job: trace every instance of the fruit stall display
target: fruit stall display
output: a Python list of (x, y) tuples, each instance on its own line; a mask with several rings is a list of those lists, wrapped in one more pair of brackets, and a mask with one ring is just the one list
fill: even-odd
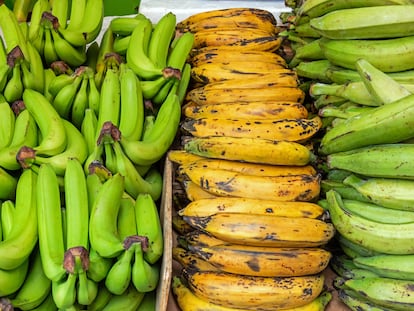
[(144, 311), (319, 310), (413, 310), (413, 222), (412, 193), (414, 176), (411, 156), (414, 133), (413, 101), (414, 4), (408, 0), (378, 0), (362, 1), (328, 0), (286, 1), (279, 16), (264, 8), (238, 7), (205, 10), (179, 18), (173, 9), (158, 15), (156, 21), (141, 11), (105, 18), (109, 9), (104, 0), (19, 0), (0, 2), (0, 232), (0, 310), (140, 310)]

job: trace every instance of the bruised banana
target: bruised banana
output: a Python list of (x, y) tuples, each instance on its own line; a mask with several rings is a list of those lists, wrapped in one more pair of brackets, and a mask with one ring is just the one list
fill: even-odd
[(214, 158), (232, 160), (238, 160), (253, 163), (259, 163), (277, 165), (292, 165), (297, 166), (306, 165), (314, 161), (314, 154), (305, 146), (296, 142), (280, 141), (276, 141), (254, 138), (241, 138), (221, 136), (222, 137), (213, 136), (208, 137), (192, 137), (184, 140), (183, 143), (184, 150), (191, 153), (210, 158)]
[(303, 217), (286, 217), (240, 213), (221, 213), (210, 216), (201, 217), (191, 216), (184, 216), (183, 219), (195, 228), (209, 233), (219, 239), (232, 243), (255, 246), (288, 247), (313, 247), (326, 244), (334, 235), (335, 229), (333, 225), (322, 220)]
[(197, 137), (220, 136), (255, 138), (274, 140), (294, 141), (299, 142), (309, 139), (317, 133), (322, 126), (322, 119), (317, 116), (311, 119), (287, 119), (275, 120), (271, 119), (265, 120), (256, 120), (253, 118), (249, 120), (228, 119), (214, 118), (191, 119), (185, 120), (181, 124), (181, 129), (192, 135)]
[(182, 247), (177, 247), (177, 246), (172, 248), (172, 256), (175, 261), (176, 261), (184, 268), (202, 271), (219, 271), (219, 269), (215, 267), (206, 261), (202, 259), (191, 251), (187, 250)]
[(180, 216), (193, 216), (200, 217), (211, 216), (217, 213), (245, 213), (259, 215), (264, 215), (286, 217), (295, 217), (322, 218), (324, 214), (323, 208), (317, 204), (309, 202), (281, 202), (265, 199), (237, 198), (224, 197), (219, 198), (201, 199), (191, 202), (184, 207), (177, 211)]
[(217, 196), (206, 191), (200, 187), (200, 186), (193, 182), (189, 180), (184, 180), (183, 182), (182, 180), (182, 185), (186, 194), (186, 197), (191, 201), (193, 201), (201, 199), (205, 199), (216, 198)]
[(319, 296), (323, 289), (324, 278), (321, 274), (309, 276), (276, 278), (272, 277), (244, 276), (222, 272), (206, 271), (194, 271), (184, 270), (184, 276), (191, 291), (197, 296), (212, 303), (231, 308), (239, 308), (250, 310), (274, 310), (275, 308), (284, 309), (299, 307), (308, 304)]
[(320, 181), (321, 177), (319, 174), (315, 175), (303, 174), (288, 176), (258, 176), (235, 172), (223, 169), (205, 169), (202, 167), (192, 167), (188, 169), (184, 169), (184, 174), (192, 181), (198, 184), (200, 187), (209, 192), (221, 196), (230, 196), (250, 198), (267, 198), (282, 201), (310, 201), (318, 196), (320, 191)]

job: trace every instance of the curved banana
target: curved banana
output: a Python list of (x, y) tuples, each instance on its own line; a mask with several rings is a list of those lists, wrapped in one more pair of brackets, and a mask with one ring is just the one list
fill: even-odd
[(78, 274), (78, 281), (77, 288), (76, 297), (78, 304), (83, 305), (89, 306), (96, 298), (99, 289), (98, 287), (98, 283), (88, 278), (86, 271), (80, 271)]
[(191, 251), (184, 249), (186, 248), (176, 246), (172, 248), (172, 256), (173, 260), (177, 261), (183, 268), (185, 268), (193, 270), (210, 271), (219, 271), (219, 269), (202, 259)]
[(334, 235), (335, 229), (333, 225), (322, 220), (302, 217), (286, 217), (240, 213), (220, 213), (210, 216), (201, 217), (191, 216), (183, 216), (184, 220), (197, 229), (205, 231), (222, 240), (233, 243), (256, 246), (289, 247), (303, 247), (318, 246), (326, 244)]
[(89, 279), (94, 281), (98, 283), (99, 282), (104, 280), (113, 264), (113, 262), (112, 258), (105, 258), (101, 256), (91, 247), (89, 247), (89, 267), (87, 271), (87, 275)]
[(17, 220), (14, 218), (14, 214), (15, 206), (14, 201), (10, 200), (7, 200), (2, 202), (0, 206), (1, 208), (1, 216), (0, 214), (1, 219), (2, 235), (2, 240), (4, 240), (8, 238), (14, 223)]
[(342, 288), (338, 289), (338, 298), (346, 305), (352, 310), (357, 310), (362, 308), (364, 309), (368, 309), (374, 311), (386, 311), (386, 309), (379, 306), (373, 304), (356, 292), (350, 289), (349, 289)]
[(0, 167), (0, 184), (2, 185), (0, 189), (0, 199), (3, 200), (14, 199), (16, 193), (16, 189), (18, 181), (18, 179), (13, 176), (7, 171)]
[(3, 95), (7, 102), (13, 102), (22, 98), (23, 91), (24, 87), (22, 79), (21, 65), (18, 61), (17, 64), (16, 62), (11, 70), (11, 76), (7, 83), (6, 84), (3, 91)]
[(88, 95), (89, 81), (90, 81), (88, 77), (83, 77), (82, 81), (73, 100), (71, 108), (70, 117), (71, 122), (79, 129), (81, 129), (81, 126), (85, 115), (85, 111), (88, 107), (89, 103), (88, 102)]
[(88, 310), (95, 311), (103, 310), (104, 307), (108, 304), (111, 299), (113, 295), (110, 292), (104, 285), (105, 284), (100, 284), (98, 288), (98, 292), (96, 297), (95, 298), (88, 306)]
[(298, 217), (321, 218), (324, 213), (324, 209), (317, 204), (309, 202), (281, 202), (265, 199), (237, 198), (226, 197), (220, 197), (222, 198), (201, 199), (191, 202), (177, 211), (180, 216), (210, 216), (219, 213), (239, 213), (260, 214), (273, 216), (294, 217)]
[(132, 267), (132, 282), (135, 288), (140, 292), (145, 293), (150, 292), (156, 290), (159, 283), (160, 277), (160, 263), (151, 264), (146, 261), (144, 257), (145, 252), (144, 252), (142, 243), (134, 243), (133, 247), (135, 251), (134, 261)]
[(82, 23), (83, 19), (85, 15), (85, 9), (87, 1), (88, 0), (72, 0), (70, 5), (68, 17), (68, 23), (66, 27), (69, 30), (76, 29), (80, 27)]
[(61, 89), (58, 92), (54, 97), (52, 103), (53, 106), (60, 116), (64, 119), (71, 120), (71, 112), (73, 104), (75, 98), (78, 93), (78, 90), (82, 83), (83, 79), (82, 75), (77, 75), (73, 83), (66, 85)]
[(11, 270), (20, 266), (28, 259), (38, 240), (38, 226), (36, 206), (37, 177), (35, 173), (30, 170), (24, 170), (18, 179), (16, 191), (14, 217), (20, 221), (14, 223), (8, 236), (8, 238), (4, 239), (0, 242), (0, 269)]
[(194, 34), (190, 33), (191, 32), (186, 32), (174, 40), (174, 41), (171, 45), (170, 51), (167, 57), (167, 66), (180, 70), (182, 73), (184, 66), (188, 59), (194, 44)]
[(142, 301), (145, 295), (145, 293), (137, 291), (133, 285), (131, 284), (125, 292), (121, 295), (113, 295), (112, 297), (104, 307), (101, 311), (115, 311), (117, 310), (134, 311), (137, 309), (139, 305)]
[(117, 295), (122, 295), (128, 288), (132, 279), (132, 268), (134, 256), (135, 252), (134, 247), (130, 246), (130, 247), (121, 253), (116, 260), (112, 266), (109, 270), (107, 275), (105, 279), (105, 286), (112, 294)]
[(64, 278), (56, 281), (52, 281), (52, 293), (53, 299), (56, 305), (60, 309), (66, 309), (71, 307), (75, 304), (76, 300), (76, 285), (78, 277), (77, 273), (68, 273)]
[(0, 293), (1, 297), (6, 297), (10, 295), (18, 292), (18, 291), (23, 285), (25, 281), (29, 267), (29, 260), (27, 259), (18, 266), (12, 269), (5, 270), (0, 268)]
[(58, 32), (54, 30), (51, 30), (52, 37), (55, 50), (57, 55), (59, 59), (64, 61), (73, 67), (77, 67), (81, 65), (85, 62), (87, 58), (86, 53), (86, 45), (76, 47), (71, 44)]
[(192, 137), (184, 140), (183, 146), (186, 151), (192, 153), (209, 158), (214, 158), (232, 160), (237, 160), (254, 163), (258, 163), (278, 165), (306, 165), (313, 161), (314, 155), (306, 146), (295, 142), (279, 141), (273, 141), (264, 139), (252, 138), (221, 137), (213, 136), (203, 138), (199, 137)]
[(184, 189), (187, 198), (191, 201), (195, 201), (201, 199), (205, 199), (216, 198), (217, 196), (202, 189), (199, 185), (189, 180), (185, 180), (181, 182), (181, 183)]
[[(310, 276), (290, 277), (276, 278), (270, 277), (244, 276), (222, 272), (206, 271), (193, 271), (185, 270), (184, 275), (190, 289), (197, 296), (212, 303), (231, 308), (239, 308), (251, 310), (256, 310), (259, 308), (266, 310), (270, 310), (275, 308), (286, 309), (304, 306), (318, 297), (323, 290), (324, 276), (320, 274)], [(215, 283), (215, 287), (210, 285)]]
[(7, 101), (1, 101), (0, 104), (0, 113), (2, 120), (1, 119), (0, 132), (0, 149), (2, 149), (6, 147), (10, 144), (13, 137), (15, 122), (16, 116), (10, 105)]

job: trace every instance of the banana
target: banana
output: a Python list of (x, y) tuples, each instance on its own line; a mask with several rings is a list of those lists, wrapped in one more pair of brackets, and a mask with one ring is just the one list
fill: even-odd
[(76, 73), (68, 74), (69, 73), (65, 73), (61, 74), (57, 74), (51, 81), (48, 87), (48, 90), (53, 100), (56, 96), (60, 90), (68, 85), (72, 84), (78, 76)]
[(98, 283), (88, 278), (86, 271), (80, 271), (78, 274), (78, 281), (77, 288), (76, 297), (78, 304), (83, 305), (90, 305), (95, 299), (98, 293)]
[[(187, 94), (187, 99), (199, 105), (207, 104), (211, 104), (241, 102), (275, 101), (282, 101), (303, 103), (305, 95), (304, 91), (297, 87), (283, 86), (276, 86), (274, 87), (241, 88), (234, 88), (232, 87), (214, 90), (210, 90), (200, 87), (190, 90)], [(256, 79), (260, 79), (259, 75)]]
[(220, 270), (208, 262), (202, 259), (191, 251), (187, 250), (182, 247), (181, 247), (176, 246), (172, 248), (172, 256), (173, 260), (177, 261), (183, 268), (192, 269), (190, 270), (212, 271), (218, 271)]
[(141, 19), (145, 19), (147, 17), (143, 14), (138, 12), (135, 16), (130, 17), (130, 16), (124, 17), (126, 16), (117, 16), (112, 19), (111, 22), (110, 26), (112, 30), (116, 35), (123, 36), (129, 36), (132, 32)]
[(113, 295), (112, 297), (104, 307), (101, 311), (114, 311), (118, 310), (135, 311), (144, 298), (145, 294), (136, 290), (132, 283), (125, 292), (121, 295)]
[(119, 209), (122, 196), (124, 192), (124, 177), (118, 173), (110, 177), (103, 185), (96, 198), (91, 211), (89, 225), (89, 237), (91, 247), (97, 251), (100, 256), (112, 258), (116, 257), (124, 251), (124, 246), (117, 233), (117, 216)]
[(173, 38), (175, 36), (176, 16), (173, 12), (168, 12), (163, 15), (157, 22), (153, 28), (149, 43), (148, 44), (148, 58), (157, 66), (163, 68), (167, 66), (167, 59), (169, 52), (169, 48)]
[[(286, 309), (304, 306), (314, 300), (322, 292), (324, 279), (323, 275), (275, 278), (267, 277), (249, 276), (237, 275), (223, 272), (203, 271), (194, 271), (184, 270), (184, 276), (188, 283), (189, 289), (197, 296), (212, 303), (231, 308), (242, 308), (250, 310), (256, 310), (259, 308), (265, 310), (271, 310), (275, 308)], [(270, 291), (274, 294), (269, 295)]]
[(51, 6), (51, 14), (57, 18), (57, 22), (64, 28), (66, 28), (68, 16), (69, 16), (70, 10), (69, 4), (70, 4), (68, 0), (64, 0), (62, 1), (53, 1), (52, 5)]
[(43, 54), (41, 50), (40, 52), (43, 57), (43, 58), (45, 65), (50, 67), (51, 64), (59, 59), (53, 42), (52, 32), (55, 31), (49, 26), (43, 25), (44, 30), (44, 43), (42, 44), (43, 48)]
[(217, 63), (229, 61), (232, 62), (265, 62), (278, 64), (282, 67), (288, 67), (285, 59), (277, 53), (265, 51), (258, 51), (254, 50), (248, 51), (239, 50), (237, 51), (233, 51), (218, 47), (205, 50), (201, 53), (194, 54), (189, 60), (189, 62), (193, 67), (197, 67), (204, 64), (209, 63)]
[(410, 132), (411, 126), (406, 123), (402, 126), (401, 116), (407, 121), (411, 112), (412, 94), (397, 101), (378, 107), (371, 111), (364, 112), (348, 119), (343, 124), (339, 124), (327, 132), (322, 138), (319, 150), (320, 154), (329, 154), (337, 152), (345, 151), (374, 144), (396, 143), (412, 137), (414, 135)]
[(381, 144), (358, 148), (347, 151), (330, 154), (326, 159), (328, 167), (332, 169), (343, 169), (358, 174), (369, 177), (391, 178), (412, 179), (414, 176), (411, 172), (411, 168), (409, 165), (411, 157), (410, 157), (412, 146), (411, 144), (396, 143), (394, 144)]
[(71, 108), (70, 117), (71, 122), (79, 129), (81, 129), (81, 126), (85, 115), (85, 111), (89, 105), (88, 100), (88, 93), (89, 81), (90, 81), (88, 77), (83, 77), (82, 81), (76, 94), (73, 100)]
[(201, 199), (217, 198), (216, 197), (218, 196), (204, 190), (197, 184), (189, 180), (185, 180), (181, 182), (185, 192), (187, 198), (191, 201), (195, 201)]
[[(189, 245), (189, 250), (194, 252), (198, 256), (208, 262), (222, 271), (237, 274), (254, 276), (275, 277), (286, 277), (310, 275), (316, 274), (322, 272), (327, 266), (331, 257), (331, 253), (318, 247), (306, 248), (263, 247), (229, 244), (231, 245), (221, 245), (206, 247), (202, 247)], [(273, 262), (281, 263), (276, 266)], [(252, 261), (256, 264), (251, 265)]]
[(70, 158), (76, 158), (79, 162), (83, 163), (86, 159), (88, 155), (87, 145), (86, 144), (85, 139), (80, 131), (70, 122), (66, 120), (63, 120), (65, 130), (67, 139), (67, 144), (65, 150), (60, 153), (53, 156), (47, 157), (39, 155), (35, 155), (33, 164), (41, 165), (47, 163), (51, 165), (55, 171), (58, 176), (63, 176), (66, 170), (67, 165)]
[(193, 246), (197, 248), (208, 247), (212, 247), (224, 245), (228, 245), (228, 242), (215, 237), (209, 233), (199, 230), (195, 230), (193, 229), (177, 237), (177, 241), (179, 245), (187, 250), (190, 250), (190, 247)]
[(58, 310), (56, 305), (53, 299), (53, 296), (51, 292), (49, 294), (43, 302), (37, 307), (32, 309), (32, 311), (56, 311)]
[(352, 290), (348, 289), (342, 289), (342, 288), (338, 290), (338, 298), (353, 311), (361, 310), (361, 309), (365, 310), (378, 311), (386, 311), (386, 309), (374, 304), (363, 297), (359, 294)]
[(0, 128), (0, 149), (2, 149), (8, 146), (11, 142), (13, 136), (16, 116), (11, 107), (7, 101), (1, 101), (0, 104), (0, 114), (2, 118)]
[(146, 79), (152, 79), (163, 75), (163, 68), (156, 65), (149, 57), (147, 53), (150, 40), (152, 32), (152, 22), (148, 19), (140, 19), (136, 26), (132, 32), (128, 48), (126, 54), (126, 59), (128, 64), (133, 71), (137, 74), (139, 78)]
[(137, 311), (156, 311), (157, 303), (156, 292), (155, 290), (146, 293), (138, 308)]
[(178, 210), (178, 215), (183, 216), (193, 216), (200, 217), (211, 216), (217, 213), (241, 213), (258, 214), (287, 217), (299, 217), (322, 218), (324, 213), (324, 209), (317, 204), (309, 202), (277, 202), (272, 200), (264, 199), (235, 198), (227, 197), (223, 197), (221, 198), (201, 199), (191, 202), (184, 207)]
[[(345, 207), (339, 194), (333, 190), (326, 193), (329, 206), (328, 207), (332, 223), (334, 224), (337, 231), (347, 239), (362, 246), (367, 249), (386, 254), (412, 254), (410, 243), (412, 232), (412, 223), (398, 224), (385, 224), (364, 218), (345, 209)], [(351, 226), (354, 230), (348, 230)]]
[(345, 39), (341, 40), (322, 38), (320, 42), (321, 48), (325, 56), (332, 64), (344, 67), (350, 69), (355, 69), (356, 61), (361, 58), (365, 59), (375, 67), (384, 72), (396, 72), (414, 69), (411, 55), (406, 51), (410, 51), (414, 42), (414, 35), (394, 38), (386, 39)]
[(105, 258), (101, 256), (91, 247), (89, 247), (89, 267), (87, 271), (87, 275), (89, 279), (94, 281), (98, 283), (99, 282), (104, 280), (113, 264), (113, 262), (112, 258)]
[(67, 276), (60, 280), (52, 281), (52, 293), (53, 299), (56, 305), (60, 309), (66, 309), (71, 307), (75, 304), (76, 300), (76, 285), (78, 277), (77, 273), (68, 273)]
[(16, 293), (23, 285), (25, 281), (27, 274), (29, 266), (29, 260), (26, 259), (18, 266), (12, 269), (5, 270), (0, 268), (0, 293), (1, 297), (6, 297)]
[(281, 141), (276, 141), (254, 138), (241, 138), (221, 136), (223, 137), (211, 136), (206, 138), (194, 137), (187, 139), (182, 143), (185, 151), (209, 158), (214, 158), (232, 160), (239, 160), (252, 163), (257, 163), (279, 165), (306, 165), (313, 161), (314, 156), (310, 150), (303, 145), (295, 142)]
[(115, 37), (111, 27), (109, 27), (103, 32), (96, 64), (95, 73), (95, 77), (94, 77), (97, 88), (100, 89), (107, 69), (107, 63), (108, 59), (114, 52), (113, 45)]
[(12, 301), (13, 306), (22, 310), (31, 310), (41, 305), (42, 302), (47, 298), (50, 293), (51, 289), (51, 280), (47, 278), (43, 270), (40, 252), (37, 247), (32, 254), (30, 261), (30, 265), (24, 282), (22, 286), (13, 298)]
[(224, 169), (217, 169), (213, 168), (205, 170), (203, 167), (191, 167), (191, 169), (185, 169), (184, 172), (187, 178), (196, 183), (205, 190), (211, 193), (221, 196), (231, 196), (245, 198), (267, 198), (279, 201), (310, 201), (319, 195), (320, 188), (319, 184), (321, 177), (319, 174), (315, 175), (303, 174), (288, 176), (259, 176), (236, 172)]
[(87, 1), (88, 0), (72, 0), (70, 4), (68, 20), (68, 23), (66, 27), (68, 30), (75, 29), (79, 28), (81, 26), (83, 19), (85, 15), (85, 8)]
[(44, 273), (48, 278), (54, 282), (58, 282), (65, 279), (66, 271), (64, 264), (65, 242), (63, 237), (60, 190), (56, 174), (51, 165), (47, 164), (42, 164), (39, 169), (36, 194), (38, 211), (37, 209), (37, 215), (39, 226), (39, 247), (41, 255)]
[(131, 140), (140, 140), (142, 135), (144, 120), (144, 109), (143, 92), (140, 81), (134, 72), (126, 64), (120, 64), (120, 73), (119, 77), (120, 81), (120, 106), (119, 129), (122, 135), (123, 136)]
[(36, 1), (15, 1), (12, 8), (14, 14), (19, 22), (27, 22), (29, 14), (31, 11), (35, 2)]
[(171, 42), (170, 51), (167, 56), (167, 66), (172, 68), (177, 69), (182, 73), (184, 66), (188, 59), (194, 45), (194, 34), (190, 33), (191, 32), (187, 32), (177, 37), (172, 43)]
[[(362, 296), (374, 304), (387, 309), (400, 310), (409, 310), (414, 305), (410, 294), (411, 290), (410, 287), (411, 281), (402, 280), (378, 277), (373, 277), (371, 278), (353, 279), (345, 280), (344, 285), (345, 287), (358, 292)], [(381, 289), (381, 294), (379, 294), (379, 289)]]
[(154, 264), (162, 257), (164, 249), (164, 242), (163, 229), (159, 212), (158, 211), (158, 207), (154, 199), (147, 193), (142, 193), (137, 196), (135, 204), (135, 216), (137, 228), (137, 232), (139, 236), (145, 236), (148, 240), (148, 246), (142, 255), (145, 261), (152, 265)]
[(345, 253), (348, 251), (352, 253), (347, 255), (351, 258), (353, 258), (361, 256), (368, 257), (377, 255), (382, 253), (378, 252), (377, 252), (360, 245), (359, 244), (354, 242), (339, 234), (336, 237), (338, 244), (344, 251)]
[(71, 111), (73, 106), (74, 100), (82, 83), (83, 79), (82, 75), (78, 75), (72, 83), (65, 86), (59, 91), (53, 99), (52, 104), (55, 109), (62, 118), (69, 120), (71, 119)]
[(132, 265), (132, 282), (137, 291), (144, 293), (150, 292), (156, 290), (159, 283), (160, 277), (160, 263), (151, 264), (146, 261), (144, 257), (145, 252), (141, 243), (134, 243), (132, 247), (134, 248), (135, 252), (134, 261)]
[(277, 119), (257, 120), (253, 118), (247, 120), (212, 118), (190, 119), (184, 120), (181, 124), (181, 129), (190, 134), (197, 137), (220, 136), (240, 137), (251, 138), (258, 138), (277, 141), (280, 140), (302, 142), (308, 140), (316, 134), (322, 126), (322, 121), (320, 117), (316, 116), (311, 119)]
[(157, 78), (152, 80), (143, 80), (139, 81), (142, 92), (142, 96), (146, 99), (153, 99), (158, 93), (166, 83), (168, 83), (169, 79), (164, 77), (165, 76), (161, 76)]
[(40, 53), (39, 53), (31, 42), (27, 42), (27, 48), (30, 59), (30, 63), (25, 59), (21, 62), (22, 76), (22, 81), (25, 88), (31, 88), (37, 91), (42, 92), (45, 86), (44, 67)]
[(58, 59), (62, 60), (66, 62), (73, 67), (77, 67), (85, 63), (87, 58), (86, 51), (86, 46), (84, 45), (76, 47), (71, 44), (57, 31), (51, 30), (52, 37), (54, 46)]
[(124, 250), (118, 257), (112, 266), (109, 270), (107, 275), (105, 279), (105, 285), (108, 290), (115, 295), (122, 295), (128, 288), (131, 282), (132, 278), (132, 268), (135, 251), (133, 245), (128, 248)]
[(97, 295), (95, 299), (88, 306), (88, 310), (95, 311), (103, 310), (104, 307), (108, 304), (111, 299), (113, 295), (110, 292), (105, 286), (100, 284), (99, 286)]
[(376, 178), (374, 177), (362, 178), (353, 174), (344, 179), (343, 183), (353, 187), (365, 197), (373, 203), (387, 208), (412, 211), (412, 203), (409, 196), (407, 198), (407, 194), (414, 185), (414, 181), (395, 178)]
[(137, 229), (135, 215), (135, 199), (128, 195), (125, 195), (121, 200), (120, 210), (118, 214), (117, 223), (119, 233), (121, 240), (131, 236), (137, 235)]
[(44, 86), (43, 93), (48, 100), (51, 101), (53, 100), (52, 94), (49, 91), (49, 86), (52, 80), (55, 79), (56, 75), (52, 68), (47, 68), (45, 69), (44, 70)]
[(95, 147), (96, 141), (96, 132), (97, 118), (95, 113), (91, 108), (87, 108), (85, 109), (85, 113), (81, 126), (81, 132), (84, 138), (85, 142), (87, 146), (88, 154), (92, 154)]
[(303, 174), (316, 175), (317, 173), (314, 167), (310, 165), (300, 166), (282, 166), (250, 163), (246, 163), (239, 161), (235, 161), (220, 159), (210, 159), (201, 157), (195, 158), (199, 156), (180, 150), (173, 150), (169, 152), (169, 159), (174, 158), (173, 162), (180, 164), (177, 170), (179, 173), (188, 169), (203, 167), (205, 169), (224, 169), (236, 172), (259, 176), (289, 176)]
[(371, 203), (369, 199), (366, 198), (359, 192), (354, 188), (350, 186), (345, 185), (342, 181), (339, 181), (323, 179), (321, 182), (321, 194), (324, 195), (330, 190), (335, 190), (344, 199), (358, 200), (362, 202), (367, 202)]
[[(409, 36), (414, 35), (414, 27), (411, 10), (413, 10), (412, 4), (403, 5), (392, 5), (368, 7), (360, 7), (334, 11), (324, 15), (310, 20), (310, 25), (316, 32), (325, 37), (332, 39), (382, 39)], [(363, 20), (359, 16), (364, 16)]]
[(175, 88), (172, 88), (169, 95), (159, 109), (151, 134), (146, 140), (140, 141), (130, 141), (121, 136), (120, 143), (126, 154), (131, 160), (134, 163), (138, 165), (149, 165), (158, 161), (166, 152), (174, 140), (178, 129), (181, 116), (181, 105), (178, 97), (175, 92)]
[(96, 74), (89, 76), (89, 80), (88, 99), (88, 108), (92, 109), (97, 116), (99, 114), (100, 98), (100, 90), (99, 92), (95, 79)]
[(10, 200), (7, 200), (2, 202), (0, 206), (1, 208), (1, 219), (2, 235), (2, 239), (5, 240), (8, 238), (14, 223), (17, 220), (14, 218), (14, 214), (15, 206), (14, 201)]
[(319, 38), (311, 41), (301, 46), (300, 46), (295, 49), (293, 58), (289, 61), (289, 67), (291, 68), (295, 68), (300, 65), (301, 65), (302, 62), (307, 61), (325, 60), (325, 57), (321, 48), (320, 44), (320, 40)]
[(290, 76), (295, 77), (294, 71), (279, 64), (259, 61), (255, 62), (244, 62), (240, 61), (228, 62), (224, 61), (222, 62), (211, 62), (192, 67), (191, 72), (191, 76), (194, 81), (205, 84), (236, 79), (242, 81), (245, 79), (261, 79), (261, 77), (265, 76), (273, 75), (276, 80), (280, 75), (281, 81), (284, 80), (291, 81), (291, 78), (283, 78), (281, 77)]
[(10, 199), (14, 199), (17, 185), (18, 179), (13, 176), (7, 171), (0, 167), (0, 182), (2, 186), (1, 185), (0, 192), (0, 198), (1, 200)]
[(323, 83), (330, 83), (332, 82), (327, 73), (331, 67), (331, 63), (325, 59), (320, 60), (302, 61), (294, 67), (294, 69), (298, 76), (316, 81)]
[[(201, 217), (193, 216), (183, 216), (184, 220), (197, 229), (207, 232), (220, 239), (228, 242), (246, 245), (257, 246), (288, 247), (302, 247), (317, 246), (325, 244), (333, 237), (335, 230), (331, 223), (316, 219), (301, 217), (287, 217), (263, 215), (258, 215), (243, 213), (221, 213), (210, 216)], [(240, 231), (236, 232), (229, 228), (231, 226), (236, 226)], [(311, 231), (313, 236), (309, 236)], [(229, 224), (233, 221), (233, 225)]]
[(179, 80), (173, 79), (168, 79), (161, 87), (157, 92), (155, 96), (151, 98), (151, 101), (154, 106), (160, 106), (165, 100), (173, 88), (176, 89), (178, 88)]
[(24, 170), (21, 174), (17, 183), (15, 201), (14, 217), (19, 220), (14, 223), (8, 236), (8, 238), (4, 239), (0, 242), (0, 269), (10, 270), (15, 269), (23, 264), (28, 259), (38, 240), (38, 224), (36, 214), (36, 200), (37, 176), (30, 170)]
[(12, 74), (10, 78), (6, 84), (3, 91), (4, 98), (9, 102), (13, 102), (22, 98), (23, 90), (24, 88), (22, 78), (21, 68), (21, 64), (19, 62), (15, 63), (12, 69)]
[(54, 155), (63, 151), (66, 146), (67, 140), (65, 129), (61, 118), (53, 107), (51, 103), (47, 100), (45, 96), (38, 92), (30, 89), (25, 89), (23, 96), (23, 100), (27, 110), (32, 114), (38, 125), (42, 135), (42, 139), (37, 147), (33, 147), (38, 155)]

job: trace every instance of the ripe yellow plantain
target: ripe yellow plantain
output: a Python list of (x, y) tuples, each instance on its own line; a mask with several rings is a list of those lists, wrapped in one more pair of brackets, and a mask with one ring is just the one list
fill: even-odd
[(215, 267), (206, 261), (197, 256), (192, 252), (181, 247), (172, 247), (172, 258), (182, 266), (182, 268), (192, 269), (198, 271), (219, 271), (219, 269)]
[(194, 230), (194, 227), (193, 230), (185, 234), (180, 236), (177, 238), (178, 242), (183, 248), (188, 249), (189, 249), (189, 246), (206, 247), (211, 247), (221, 245), (228, 244), (227, 242), (219, 239), (213, 236), (206, 232), (199, 230)]
[(237, 244), (256, 246), (281, 247), (316, 247), (326, 244), (334, 236), (335, 230), (334, 226), (330, 223), (318, 219), (302, 217), (288, 217), (261, 215), (242, 213), (218, 213), (213, 215), (204, 217), (188, 216), (183, 216), (183, 219), (196, 229), (204, 231), (221, 240)]
[(331, 257), (331, 253), (321, 248), (316, 247), (302, 248), (293, 248), (252, 246), (233, 244), (229, 244), (204, 247), (190, 244), (189, 248), (193, 253), (221, 271), (243, 275), (271, 277), (286, 277), (312, 275), (322, 272), (327, 266)]
[(325, 211), (322, 207), (317, 204), (309, 202), (280, 202), (272, 200), (264, 199), (238, 198), (228, 197), (219, 197), (221, 198), (200, 199), (191, 202), (177, 212), (181, 216), (194, 216), (198, 217), (211, 216), (218, 213), (243, 213), (259, 215), (264, 215), (286, 217), (299, 217), (316, 218), (320, 219), (324, 217)]
[(209, 49), (207, 48), (198, 53), (196, 52), (200, 50), (195, 50), (195, 55), (194, 52), (188, 62), (193, 66), (191, 67), (196, 67), (206, 63), (234, 62), (257, 62), (257, 61), (280, 64), (282, 66), (287, 68), (288, 66), (286, 60), (280, 55), (274, 52), (254, 50), (245, 50), (247, 51), (239, 50), (235, 51), (227, 48), (218, 47), (214, 47)]
[(303, 306), (316, 299), (323, 290), (324, 284), (324, 276), (320, 274), (310, 276), (290, 277), (273, 277), (245, 276), (223, 272), (205, 271), (193, 271), (185, 269), (183, 274), (188, 283), (189, 288), (197, 296), (212, 303), (230, 308), (236, 308), (250, 310), (259, 310), (263, 311), (280, 310)]
[(220, 136), (212, 136), (208, 137), (182, 137), (182, 143), (185, 150), (196, 155), (212, 158), (243, 161), (250, 163), (258, 163), (274, 165), (288, 165), (299, 166), (306, 165), (314, 161), (315, 157), (308, 147), (300, 143), (285, 141), (275, 141), (263, 139), (243, 138)]
[(206, 191), (200, 187), (200, 186), (193, 182), (189, 180), (184, 180), (182, 183), (185, 192), (187, 197), (190, 201), (193, 201), (201, 199), (206, 199), (213, 198), (217, 197), (217, 196)]

